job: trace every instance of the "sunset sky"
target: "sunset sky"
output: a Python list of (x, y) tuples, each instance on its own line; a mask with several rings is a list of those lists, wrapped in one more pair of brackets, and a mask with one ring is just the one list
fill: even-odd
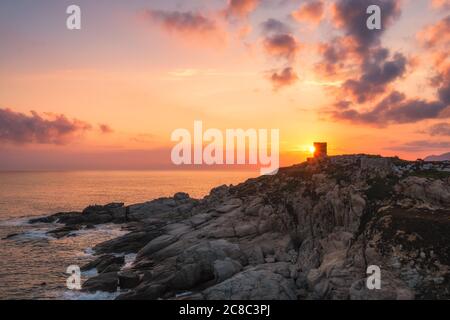
[[(328, 141), (330, 154), (369, 153), (413, 159), (450, 151), (450, 1), (444, 0), (231, 0), (101, 0), (97, 1), (79, 0), (7, 0), (0, 3), (0, 170), (63, 169), (162, 169), (170, 166), (171, 132), (178, 128), (192, 129), (194, 120), (202, 120), (206, 128), (268, 128), (279, 128), (282, 165), (303, 162), (313, 141)], [(377, 3), (382, 9), (382, 31), (371, 31), (366, 28), (366, 7)], [(82, 29), (71, 31), (66, 28), (66, 7), (71, 4), (80, 5), (82, 12)]]

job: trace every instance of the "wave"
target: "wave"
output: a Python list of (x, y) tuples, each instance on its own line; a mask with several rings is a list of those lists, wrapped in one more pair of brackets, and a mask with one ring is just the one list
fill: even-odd
[(116, 292), (112, 293), (108, 292), (98, 291), (94, 293), (90, 293), (78, 291), (67, 291), (63, 293), (63, 297), (61, 297), (65, 300), (114, 300), (120, 293), (121, 292)]

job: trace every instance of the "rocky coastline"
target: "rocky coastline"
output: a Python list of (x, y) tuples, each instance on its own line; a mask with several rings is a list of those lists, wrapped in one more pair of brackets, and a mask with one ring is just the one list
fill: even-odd
[[(83, 283), (83, 290), (89, 292), (101, 291), (120, 292), (117, 299), (178, 299), (189, 300), (208, 299), (212, 300), (225, 299), (291, 300), (302, 299), (450, 299), (450, 162), (405, 161), (400, 159), (366, 155), (348, 155), (331, 157), (280, 169), (277, 175), (255, 178), (235, 186), (221, 186), (214, 189), (204, 199), (192, 199), (187, 193), (177, 193), (173, 197), (156, 199), (145, 203), (126, 206), (122, 203), (89, 206), (81, 212), (58, 213), (44, 218), (32, 219), (31, 223), (58, 223), (58, 227), (48, 233), (57, 238), (70, 236), (74, 231), (108, 223), (120, 224), (127, 234), (94, 246), (96, 258), (81, 270), (96, 269), (98, 274)], [(380, 290), (369, 290), (366, 286), (367, 268), (370, 264), (381, 268), (382, 286)], [(124, 254), (135, 254), (136, 258), (131, 265), (125, 267)]]

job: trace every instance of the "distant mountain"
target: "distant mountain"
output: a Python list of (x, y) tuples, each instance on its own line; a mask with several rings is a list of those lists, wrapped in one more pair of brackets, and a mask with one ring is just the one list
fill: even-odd
[(450, 161), (450, 152), (440, 155), (435, 155), (429, 156), (424, 159), (426, 161)]

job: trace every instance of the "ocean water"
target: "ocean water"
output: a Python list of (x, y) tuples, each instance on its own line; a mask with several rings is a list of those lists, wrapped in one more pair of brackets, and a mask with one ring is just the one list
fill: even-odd
[[(200, 198), (208, 194), (211, 188), (224, 184), (237, 184), (257, 175), (255, 172), (195, 171), (85, 171), (81, 172), (0, 172), (0, 299), (113, 299), (115, 295), (102, 292), (89, 294), (67, 290), (66, 285), (66, 268), (71, 265), (82, 265), (93, 259), (91, 248), (98, 243), (117, 237), (125, 233), (120, 226), (111, 224), (99, 226), (95, 229), (76, 232), (73, 236), (60, 239), (49, 237), (46, 232), (58, 226), (45, 224), (31, 225), (27, 223), (29, 218), (64, 211), (74, 211), (81, 210), (91, 204), (105, 204), (111, 202), (123, 202), (127, 204), (139, 203), (165, 196), (170, 196), (179, 191), (187, 192), (193, 197)], [(82, 280), (93, 275), (93, 271), (82, 274)], [(132, 262), (133, 256), (127, 256), (128, 265)]]

